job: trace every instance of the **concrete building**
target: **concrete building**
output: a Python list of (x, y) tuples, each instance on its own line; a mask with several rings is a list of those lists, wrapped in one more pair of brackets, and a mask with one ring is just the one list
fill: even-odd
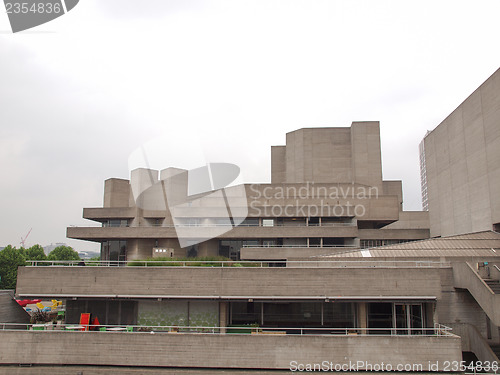
[[(258, 373), (309, 370), (395, 370), (401, 372), (431, 372), (463, 373), (462, 359), (477, 359), (494, 371), (499, 360), (493, 350), (500, 346), (500, 299), (500, 234), (488, 230), (468, 235), (430, 239), (428, 212), (403, 212), (401, 181), (383, 181), (378, 122), (363, 122), (347, 128), (303, 129), (287, 134), (286, 145), (272, 148), (272, 183), (229, 186), (234, 167), (213, 164), (189, 171), (170, 168), (160, 171), (141, 169), (132, 171), (130, 180), (110, 179), (105, 182), (104, 207), (84, 209), (84, 217), (99, 223), (100, 227), (69, 227), (67, 237), (100, 242), (102, 261), (79, 268), (78, 262), (41, 267), (39, 262), (19, 269), (16, 293), (19, 298), (64, 299), (69, 330), (42, 331), (7, 329), (0, 331), (0, 358), (4, 364), (43, 366), (67, 367), (79, 371), (90, 362), (97, 373), (129, 367), (145, 372), (153, 368), (161, 374), (181, 370), (188, 372)], [(213, 263), (178, 260), (167, 263), (140, 262), (146, 258), (171, 258), (192, 255), (225, 255), (233, 260)], [(102, 331), (76, 332), (82, 312), (98, 317)], [(0, 375), (12, 369), (0, 365)], [(32, 349), (31, 342), (44, 343)]]
[(52, 243), (49, 245), (43, 246), (44, 253), (47, 255), (53, 250), (58, 247), (61, 246), (69, 246), (65, 243)]
[(422, 191), (424, 204), (428, 201), (431, 237), (446, 236), (488, 230), (500, 231), (500, 68), (490, 77), (431, 132), (426, 135), (420, 147), (422, 172), (425, 177), (422, 181)]
[[(172, 196), (187, 186), (195, 172), (169, 168), (162, 171), (139, 169), (132, 171), (130, 180), (110, 179), (105, 182), (104, 203), (102, 208), (85, 208), (83, 217), (100, 223), (102, 227), (71, 227), (66, 230), (69, 238), (101, 242), (103, 260), (133, 260), (168, 254), (174, 256), (187, 256), (189, 251), (202, 256), (221, 255), (235, 259), (251, 259), (282, 260), (293, 254), (318, 255), (331, 248), (368, 247), (429, 238), (428, 212), (410, 212), (402, 210), (402, 181), (384, 181), (382, 175), (379, 128), (378, 122), (356, 122), (347, 128), (323, 128), (301, 129), (287, 134), (286, 146), (272, 146), (272, 171), (271, 184), (249, 184), (222, 189), (230, 204), (231, 218), (224, 204), (220, 207), (216, 193), (204, 196), (184, 194), (182, 204), (172, 205)], [(173, 187), (165, 199), (164, 191)], [(184, 246), (178, 241), (186, 239)]]

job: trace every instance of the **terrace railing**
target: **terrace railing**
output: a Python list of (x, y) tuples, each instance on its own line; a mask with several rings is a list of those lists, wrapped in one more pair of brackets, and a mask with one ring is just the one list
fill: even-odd
[(295, 261), (216, 261), (194, 260), (192, 261), (171, 259), (172, 260), (134, 260), (130, 261), (100, 260), (79, 260), (61, 261), (57, 260), (51, 261), (30, 260), (26, 261), (26, 265), (32, 267), (48, 266), (55, 267), (73, 267), (80, 266), (103, 267), (131, 266), (136, 267), (214, 267), (219, 268), (240, 267), (273, 268), (278, 263), (284, 267), (319, 268), (422, 268), (448, 268), (451, 266), (449, 262), (442, 261), (422, 260), (416, 260), (402, 261), (397, 260), (377, 261), (373, 260), (359, 261), (332, 260), (318, 261), (313, 260)]
[(347, 328), (343, 327), (339, 328), (331, 327), (326, 328), (306, 327), (275, 327), (271, 328), (265, 327), (241, 326), (220, 327), (216, 326), (188, 326), (166, 325), (157, 326), (151, 325), (111, 325), (87, 326), (76, 324), (54, 324), (50, 323), (42, 324), (8, 323), (0, 323), (0, 330), (5, 331), (11, 331), (28, 330), (50, 332), (58, 331), (61, 332), (96, 332), (101, 333), (118, 332), (129, 333), (133, 332), (138, 333), (172, 333), (195, 334), (251, 334), (274, 335), (305, 335), (366, 336), (455, 336), (452, 332), (452, 328), (439, 324), (435, 324), (434, 327), (422, 328), (369, 328), (351, 327)]

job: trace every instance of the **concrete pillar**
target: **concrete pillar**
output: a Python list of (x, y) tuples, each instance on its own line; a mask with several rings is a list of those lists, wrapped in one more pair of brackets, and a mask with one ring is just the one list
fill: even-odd
[(428, 303), (424, 304), (426, 311), (426, 319), (428, 323), (427, 325), (428, 327), (432, 327), (439, 322), (438, 315), (436, 307), (436, 303), (432, 302), (433, 303)]
[(227, 325), (229, 321), (229, 303), (227, 302), (220, 302), (219, 305), (219, 320), (220, 334), (225, 334)]
[(359, 334), (367, 334), (367, 329), (366, 331), (367, 325), (367, 303), (365, 302), (361, 302), (359, 303), (358, 304), (358, 324), (361, 329)]
[(199, 244), (198, 249), (198, 256), (202, 257), (211, 256), (217, 256), (218, 254), (218, 244), (219, 240), (217, 239), (213, 239), (209, 240)]

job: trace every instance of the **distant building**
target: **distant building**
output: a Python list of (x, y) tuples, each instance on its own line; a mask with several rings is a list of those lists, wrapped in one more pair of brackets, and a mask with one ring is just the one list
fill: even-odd
[(56, 244), (52, 244), (44, 246), (43, 247), (45, 254), (47, 255), (53, 250), (57, 247), (62, 246), (69, 246), (65, 243), (54, 243)]
[(100, 253), (98, 252), (86, 252), (82, 251), (77, 253), (81, 259), (87, 259), (94, 258), (100, 256)]

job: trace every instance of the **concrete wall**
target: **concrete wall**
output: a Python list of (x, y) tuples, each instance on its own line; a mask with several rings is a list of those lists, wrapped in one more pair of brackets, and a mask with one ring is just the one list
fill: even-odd
[(330, 183), (349, 182), (355, 182), (369, 186), (376, 186), (382, 189), (382, 174), (380, 144), (380, 131), (378, 122), (353, 122), (351, 127), (327, 128), (306, 128), (287, 133), (286, 138), (286, 146), (276, 146), (272, 148), (272, 183), (284, 182), (295, 183), (313, 182), (317, 183), (326, 182)]
[(379, 122), (352, 122), (351, 133), (353, 181), (370, 186), (375, 186), (382, 190), (382, 172)]
[(131, 194), (130, 185), (128, 180), (120, 179), (116, 178), (112, 178), (105, 181), (103, 207), (109, 208), (114, 207), (129, 207), (129, 202)]
[(123, 207), (114, 207), (92, 208), (83, 208), (83, 218), (87, 219), (100, 221), (110, 219), (133, 219), (137, 215), (137, 211), (135, 207), (128, 207), (128, 205)]
[[(430, 226), (429, 217), (429, 211), (401, 211), (399, 214), (399, 220), (384, 227), (383, 230), (394, 229), (422, 229), (428, 231)], [(425, 238), (429, 238), (428, 234)]]
[(285, 182), (286, 178), (286, 146), (271, 146), (271, 183), (281, 183)]
[(333, 298), (341, 296), (417, 296), (440, 297), (441, 291), (439, 269), (401, 268), (233, 268), (176, 267), (20, 267), (18, 271), (17, 294), (24, 296), (122, 296), (140, 296), (146, 298), (166, 297), (181, 298), (206, 298), (271, 297)]
[(30, 323), (30, 316), (14, 299), (14, 291), (8, 290), (0, 290), (0, 322), (5, 323)]
[(490, 363), (499, 362), (499, 360), (496, 356), (487, 342), (480, 333), (476, 327), (470, 324), (464, 323), (452, 323), (447, 325), (453, 329), (453, 333), (461, 337), (462, 347), (462, 351), (471, 351), (477, 356), (478, 360), (483, 362), (488, 361)]
[(245, 248), (241, 248), (240, 253), (240, 258), (244, 260), (286, 260), (292, 258), (305, 258), (341, 252), (351, 250), (347, 248), (313, 247), (277, 247), (273, 248), (259, 247), (247, 247)]
[(379, 230), (375, 229), (361, 229), (357, 232), (360, 239), (373, 240), (414, 240), (427, 239), (429, 236), (429, 229), (385, 229), (388, 227), (385, 227)]
[(402, 181), (398, 180), (393, 180), (395, 181), (390, 180), (392, 181), (382, 181), (382, 189), (383, 195), (397, 195), (399, 203), (400, 211), (403, 211), (403, 198)]
[[(0, 375), (44, 375), (48, 374), (55, 375), (116, 375), (117, 371), (116, 367), (81, 365), (75, 365), (70, 368), (64, 365), (58, 366), (36, 365), (27, 367), (23, 367), (16, 365), (0, 365)], [(220, 375), (222, 371), (220, 369), (190, 369), (168, 368), (152, 368), (142, 367), (120, 366), (119, 371), (120, 375), (188, 375)], [(225, 369), (223, 372), (224, 375), (256, 375), (256, 370), (242, 370), (238, 369), (232, 370)], [(258, 370), (258, 375), (277, 375), (277, 370)]]
[(445, 236), (487, 230), (492, 230), (492, 223), (500, 223), (500, 195), (497, 190), (500, 185), (500, 68), (473, 93), (435, 129), (424, 138), (429, 210), (431, 230), (431, 236)]
[(454, 271), (452, 268), (441, 269), (441, 278), (442, 292), (441, 297), (436, 306), (435, 319), (439, 322), (446, 325), (451, 324), (469, 324), (475, 326), (485, 339), (487, 336), (487, 325), (486, 327), (487, 316), (476, 301), (467, 290), (455, 288)]
[(95, 365), (163, 367), (269, 369), (289, 369), (292, 361), (303, 364), (329, 362), (347, 364), (351, 361), (362, 361), (373, 364), (387, 363), (395, 366), (399, 364), (423, 364), (423, 370), (429, 370), (428, 363), (440, 362), (439, 370), (443, 370), (444, 361), (461, 361), (461, 346), (459, 337), (439, 336), (432, 337), (404, 336), (334, 336), (254, 335), (199, 335), (195, 334), (86, 332), (42, 331), (1, 331), (0, 336), (0, 362), (6, 364), (20, 364), (81, 365), (91, 363)]

